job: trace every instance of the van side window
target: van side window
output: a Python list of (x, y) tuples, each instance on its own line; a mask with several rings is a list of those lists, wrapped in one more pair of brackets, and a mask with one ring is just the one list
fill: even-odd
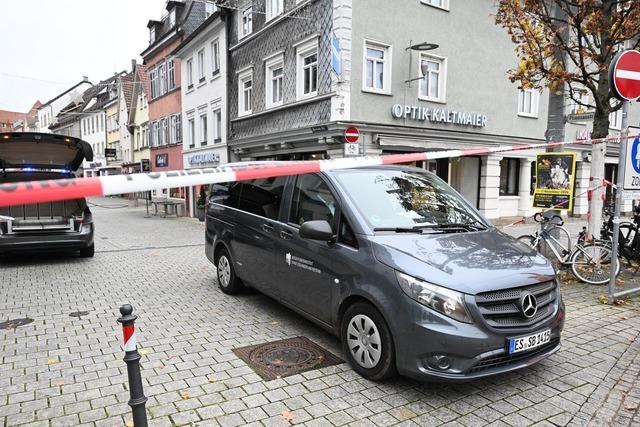
[(212, 202), (231, 207), (237, 208), (239, 203), (241, 189), (242, 187), (239, 182), (230, 182), (228, 183), (216, 183), (211, 185), (209, 193), (210, 195), (209, 200)]
[(242, 190), (238, 208), (244, 211), (274, 220), (278, 220), (280, 207), (286, 181), (286, 177), (273, 177), (271, 178), (265, 178), (242, 182)]
[(311, 174), (305, 174), (297, 177), (293, 195), (293, 198), (289, 222), (299, 225), (307, 221), (316, 220), (325, 220), (332, 225), (337, 203), (328, 186), (319, 176)]
[(358, 249), (358, 244), (355, 235), (352, 230), (344, 215), (341, 215), (340, 219), (340, 223), (338, 237), (338, 242)]

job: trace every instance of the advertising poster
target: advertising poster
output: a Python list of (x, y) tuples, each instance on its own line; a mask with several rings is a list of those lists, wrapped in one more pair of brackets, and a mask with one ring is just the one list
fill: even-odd
[(533, 208), (552, 208), (560, 210), (570, 210), (573, 206), (573, 197), (575, 178), (575, 153), (542, 153), (537, 155), (535, 172), (536, 182), (533, 199)]

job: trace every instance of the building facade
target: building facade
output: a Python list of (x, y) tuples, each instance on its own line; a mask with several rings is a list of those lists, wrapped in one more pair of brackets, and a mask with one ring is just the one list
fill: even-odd
[[(229, 148), (234, 160), (272, 159), (279, 160), (298, 160), (442, 150), (544, 142), (547, 126), (548, 92), (531, 89), (522, 90), (508, 80), (505, 72), (517, 64), (514, 47), (506, 32), (495, 25), (492, 15), (494, 4), (489, 0), (466, 2), (455, 0), (414, 0), (401, 2), (336, 0), (328, 1), (254, 0), (236, 3), (228, 20), (229, 48)], [(516, 151), (510, 153), (422, 162), (416, 165), (434, 172), (448, 182), (491, 219), (530, 214), (535, 152)], [(578, 152), (578, 192), (585, 192), (589, 167), (581, 147), (566, 148)], [(360, 130), (358, 144), (345, 144), (344, 130), (352, 125)], [(573, 213), (586, 214), (585, 195), (576, 200)], [(565, 131), (568, 140), (574, 137), (576, 125), (568, 124)], [(631, 121), (636, 120), (639, 111), (632, 111)]]
[(149, 118), (148, 109), (148, 101), (150, 90), (146, 66), (139, 64), (134, 64), (133, 69), (133, 86), (132, 103), (129, 114), (128, 124), (133, 143), (133, 160), (127, 171), (132, 173), (146, 171), (150, 171), (150, 156), (148, 133), (148, 124)]
[(37, 110), (38, 123), (37, 128), (37, 132), (52, 133), (50, 128), (48, 127), (55, 123), (60, 112), (67, 106), (73, 103), (77, 103), (81, 102), (83, 93), (92, 86), (87, 77), (84, 77), (83, 80), (41, 105)]
[[(147, 68), (150, 84), (149, 115), (149, 134), (151, 170), (156, 171), (183, 169), (182, 143), (181, 71), (180, 60), (173, 57), (173, 52), (183, 39), (193, 32), (205, 19), (205, 15), (208, 5), (214, 3), (192, 0), (182, 1), (167, 1), (166, 6), (166, 14), (159, 20), (150, 20), (148, 24), (149, 32), (149, 45), (141, 54), (143, 61)], [(158, 196), (186, 199), (186, 189), (176, 188), (153, 192)]]
[[(181, 64), (182, 88), (182, 117), (183, 165), (185, 169), (215, 167), (228, 161), (228, 156), (226, 140), (227, 136), (227, 90), (226, 31), (225, 22), (219, 11), (212, 14), (188, 37), (180, 45), (175, 52), (175, 57), (179, 59)], [(194, 216), (196, 203), (200, 190), (200, 186), (190, 188), (187, 193), (187, 203), (190, 215)]]

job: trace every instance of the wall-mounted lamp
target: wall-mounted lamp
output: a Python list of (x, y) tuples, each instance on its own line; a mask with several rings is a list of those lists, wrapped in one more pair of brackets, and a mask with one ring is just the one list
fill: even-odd
[[(419, 52), (433, 50), (438, 48), (439, 46), (438, 44), (426, 42), (415, 44), (409, 46), (404, 50), (421, 51)], [(405, 83), (409, 83), (414, 81), (423, 79), (427, 74), (428, 68), (427, 64), (421, 61), (420, 66), (422, 76), (405, 80)], [(409, 73), (411, 76), (411, 57), (410, 60), (410, 68)]]

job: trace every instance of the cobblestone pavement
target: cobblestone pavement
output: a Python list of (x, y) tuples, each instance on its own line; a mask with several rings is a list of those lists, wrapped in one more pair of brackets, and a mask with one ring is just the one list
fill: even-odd
[[(138, 339), (142, 349), (142, 369), (151, 426), (192, 425), (357, 425), (499, 425), (640, 425), (640, 337), (640, 302), (631, 302), (617, 307), (598, 304), (597, 297), (604, 289), (575, 283), (562, 285), (568, 313), (561, 351), (530, 369), (460, 385), (420, 383), (401, 378), (381, 383), (367, 382), (343, 364), (277, 380), (265, 382), (231, 352), (233, 348), (302, 334), (341, 356), (338, 340), (257, 291), (235, 297), (223, 295), (216, 286), (214, 270), (203, 254), (203, 224), (188, 218), (144, 218), (144, 208), (117, 209), (120, 199), (94, 199), (103, 207), (95, 207), (97, 253), (93, 259), (53, 256), (0, 260), (0, 320), (29, 317), (35, 322), (12, 330), (0, 330), (0, 426), (30, 425), (55, 427), (69, 425), (123, 426), (131, 424), (120, 328), (116, 321), (119, 305), (131, 301), (138, 315)], [(90, 314), (76, 319), (68, 314), (82, 309)]]

